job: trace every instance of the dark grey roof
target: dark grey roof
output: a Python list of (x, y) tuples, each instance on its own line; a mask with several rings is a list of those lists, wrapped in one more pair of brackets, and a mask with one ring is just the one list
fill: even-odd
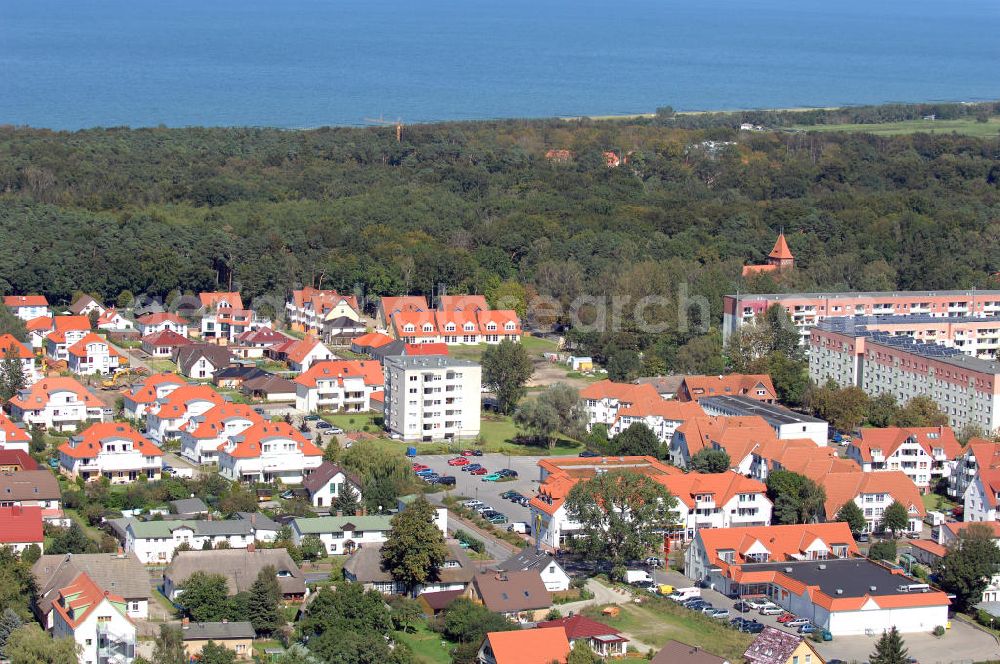
[(47, 614), (60, 589), (68, 585), (81, 573), (87, 573), (99, 587), (129, 600), (149, 599), (151, 592), (150, 578), (146, 569), (134, 553), (120, 555), (116, 554), (102, 553), (98, 554), (61, 554), (41, 556), (31, 568), (38, 587), (37, 608), (42, 615)]
[(208, 508), (206, 504), (199, 498), (189, 498), (170, 501), (169, 504), (174, 508), (174, 512), (178, 515), (190, 515), (207, 514)]
[(864, 558), (838, 558), (812, 561), (799, 561), (753, 564), (744, 564), (742, 568), (744, 572), (761, 571), (781, 571), (784, 575), (810, 586), (816, 586), (825, 594), (831, 597), (858, 598), (867, 596), (903, 595), (908, 593), (897, 588), (902, 585), (919, 582), (893, 572), (883, 566)]
[(346, 316), (341, 316), (324, 322), (323, 326), (325, 330), (337, 329), (356, 330), (364, 331), (366, 328), (365, 324), (354, 320)]
[(706, 411), (713, 409), (730, 415), (743, 416), (760, 416), (772, 426), (801, 423), (823, 423), (824, 421), (814, 417), (798, 413), (776, 404), (765, 403), (745, 396), (729, 395), (718, 395), (720, 396), (702, 397), (698, 402)]
[(250, 622), (206, 622), (202, 623), (190, 623), (182, 625), (182, 637), (183, 641), (204, 640), (253, 639), (255, 636), (255, 632)]
[(400, 356), (404, 353), (405, 347), (405, 342), (396, 340), (377, 348), (369, 348), (368, 353), (373, 359), (377, 360), (381, 363), (384, 363), (385, 359), (394, 356)]
[(271, 373), (254, 366), (237, 364), (223, 368), (215, 373), (214, 377), (217, 379), (232, 379), (249, 380), (260, 377), (273, 375)]
[[(366, 545), (356, 551), (345, 563), (343, 568), (346, 575), (352, 580), (359, 583), (387, 582), (392, 580), (392, 576), (381, 567), (381, 544), (376, 545)], [(451, 540), (447, 542), (448, 554), (446, 561), (446, 566), (442, 566), (435, 581), (447, 583), (469, 583), (475, 574), (472, 561), (468, 557), (457, 541)], [(447, 566), (448, 563), (457, 563), (458, 566)]]
[(294, 382), (281, 377), (273, 375), (265, 375), (244, 380), (241, 387), (242, 391), (253, 391), (262, 392), (266, 394), (294, 394), (297, 390)]
[(357, 476), (347, 471), (336, 464), (325, 460), (321, 465), (316, 468), (313, 472), (303, 479), (302, 484), (311, 496), (327, 485), (329, 481), (339, 473), (343, 473), (346, 479), (353, 484), (356, 491), (361, 487), (360, 482)]
[(242, 512), (237, 512), (232, 515), (231, 519), (237, 519), (250, 521), (256, 531), (276, 531), (280, 528), (279, 524), (262, 513)]
[(634, 383), (638, 385), (649, 384), (653, 386), (659, 394), (675, 394), (678, 390), (685, 377), (682, 373), (674, 375), (668, 375), (652, 377), (645, 377), (636, 379)]
[(225, 347), (212, 344), (191, 344), (193, 345), (178, 348), (176, 362), (183, 374), (188, 374), (196, 362), (203, 357), (209, 361), (216, 369), (228, 366), (232, 361), (229, 349)]
[(249, 589), (262, 569), (273, 565), (279, 574), (278, 583), (283, 595), (301, 595), (305, 593), (305, 583), (301, 571), (283, 547), (275, 549), (256, 549), (252, 551), (244, 549), (220, 549), (204, 551), (181, 551), (175, 555), (163, 575), (165, 579), (170, 579), (174, 587), (180, 586), (196, 571), (220, 574), (226, 577), (229, 590), (232, 595)]
[(504, 561), (496, 565), (496, 569), (506, 571), (542, 570), (555, 561), (553, 557), (547, 553), (543, 552), (539, 552), (530, 547), (526, 547), (516, 554)]

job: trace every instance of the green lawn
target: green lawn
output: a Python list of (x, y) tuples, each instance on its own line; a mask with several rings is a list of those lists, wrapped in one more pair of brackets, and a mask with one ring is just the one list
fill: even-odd
[(524, 336), (520, 342), (529, 353), (536, 354), (540, 354), (546, 352), (556, 352), (558, 347), (556, 342), (544, 338), (529, 336)]
[(665, 599), (651, 598), (641, 605), (631, 604), (622, 605), (618, 617), (600, 615), (602, 607), (588, 607), (581, 612), (594, 619), (627, 633), (643, 643), (660, 648), (669, 640), (674, 639), (692, 645), (697, 645), (714, 654), (725, 658), (730, 661), (742, 661), (742, 656), (754, 636), (728, 628), (727, 623), (688, 610)]
[(582, 444), (561, 434), (557, 434), (555, 446), (550, 450), (541, 447), (517, 444), (514, 440), (518, 430), (511, 417), (492, 414), (482, 416), (480, 428), (480, 434), (484, 442), (482, 449), (487, 452), (495, 452), (516, 455), (537, 455), (541, 454), (562, 455), (575, 454), (584, 449)]
[(383, 430), (380, 426), (375, 424), (374, 419), (377, 416), (381, 417), (375, 413), (321, 413), (322, 419), (333, 425), (342, 429), (347, 432), (363, 431), (366, 425), (369, 432), (376, 435)]
[(81, 527), (88, 537), (99, 544), (101, 543), (104, 533), (89, 524), (76, 509), (70, 509), (64, 509), (64, 514)]
[(836, 132), (861, 132), (882, 135), (897, 135), (921, 132), (930, 133), (957, 133), (977, 137), (997, 137), (1000, 132), (1000, 117), (991, 117), (987, 123), (978, 122), (973, 118), (968, 118), (953, 120), (917, 120), (878, 124), (804, 125), (793, 126), (792, 129), (800, 131)]
[(162, 359), (149, 359), (147, 363), (153, 371), (158, 373), (167, 372), (177, 372), (177, 366), (173, 361)]
[(413, 633), (407, 633), (399, 631), (393, 633), (393, 638), (400, 643), (404, 643), (413, 651), (415, 660), (420, 664), (446, 664), (451, 662), (450, 650), (453, 646), (442, 639), (440, 635), (429, 629), (425, 623), (420, 622)]
[(933, 493), (928, 493), (921, 496), (926, 510), (943, 511), (949, 511), (958, 505), (957, 503), (944, 496)]

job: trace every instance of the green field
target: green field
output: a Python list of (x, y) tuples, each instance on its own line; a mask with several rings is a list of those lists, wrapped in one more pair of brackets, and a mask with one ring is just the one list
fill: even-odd
[(725, 621), (716, 620), (673, 604), (669, 600), (652, 598), (641, 605), (629, 604), (621, 605), (618, 617), (601, 615), (602, 606), (585, 608), (581, 613), (626, 633), (641, 642), (659, 648), (672, 639), (691, 645), (701, 646), (705, 650), (733, 662), (743, 661), (743, 654), (754, 636), (742, 633), (728, 627)]
[(340, 428), (347, 432), (363, 431), (367, 425), (369, 432), (376, 435), (382, 430), (381, 426), (374, 424), (375, 413), (322, 413), (321, 418), (332, 425)]
[(956, 507), (957, 503), (944, 496), (933, 493), (927, 493), (922, 496), (922, 500), (926, 510), (943, 511), (949, 511)]
[(441, 635), (430, 630), (425, 623), (420, 622), (413, 633), (399, 631), (393, 632), (393, 638), (400, 643), (404, 643), (412, 650), (417, 664), (443, 664), (451, 661), (450, 650), (452, 646), (442, 639)]
[(957, 133), (977, 137), (1000, 137), (1000, 117), (991, 117), (987, 123), (978, 122), (973, 118), (966, 118), (954, 120), (917, 120), (878, 124), (803, 125), (797, 125), (790, 128), (795, 131), (838, 132), (860, 132), (890, 136), (916, 133), (920, 132), (929, 133)]

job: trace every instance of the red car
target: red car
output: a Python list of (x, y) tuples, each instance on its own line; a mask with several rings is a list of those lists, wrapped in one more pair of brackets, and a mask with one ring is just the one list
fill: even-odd
[(469, 457), (474, 456), (474, 451), (470, 449), (466, 449), (468, 450), (464, 450), (460, 453), (462, 457)]
[(468, 459), (464, 457), (459, 456), (451, 459), (447, 463), (451, 466), (462, 466), (466, 465), (470, 463)]
[(488, 474), (488, 470), (484, 467), (482, 467), (471, 471), (470, 472), (471, 475), (484, 475)]
[(791, 613), (786, 613), (777, 618), (777, 622), (781, 623), (785, 623), (790, 622), (796, 619), (795, 615)]
[(429, 470), (429, 466), (417, 463), (412, 464), (412, 471), (417, 472), (425, 470)]

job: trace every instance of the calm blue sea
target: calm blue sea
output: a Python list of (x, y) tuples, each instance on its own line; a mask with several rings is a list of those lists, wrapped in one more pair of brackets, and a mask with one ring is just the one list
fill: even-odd
[(899, 101), (1000, 99), (1000, 0), (598, 0), (46, 0), (3, 0), (0, 4), (0, 122), (69, 129), (103, 125), (267, 125), (291, 127), (363, 123), (368, 116), (414, 121), (650, 112), (663, 105), (686, 110), (839, 105)]

